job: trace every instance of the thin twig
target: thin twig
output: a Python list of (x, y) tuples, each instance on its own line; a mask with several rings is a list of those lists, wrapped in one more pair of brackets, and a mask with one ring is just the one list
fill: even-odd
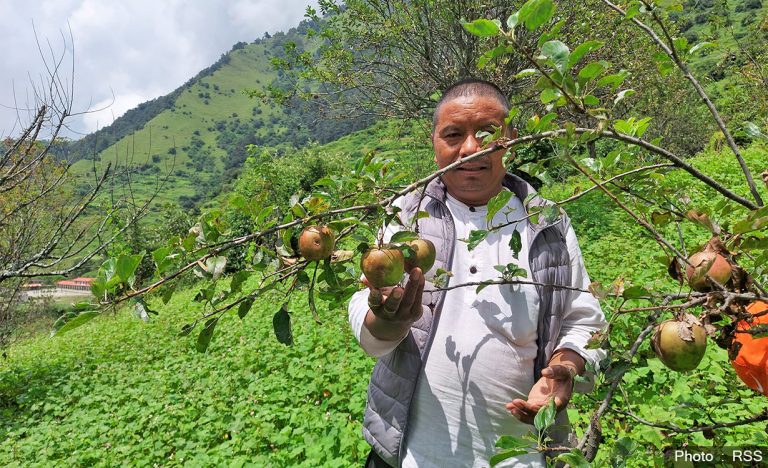
[[(751, 193), (756, 202), (757, 206), (763, 206), (763, 202), (760, 196), (750, 171), (736, 143), (714, 104), (708, 96), (706, 92), (698, 81), (693, 75), (686, 63), (682, 61), (676, 52), (673, 42), (665, 43), (656, 33), (653, 29), (641, 21), (635, 16), (630, 20), (648, 34), (651, 38), (673, 62), (692, 85), (701, 99), (706, 105), (724, 136), (731, 150), (735, 156), (743, 172)], [(603, 0), (603, 2), (615, 11), (625, 17), (627, 13), (609, 0)]]

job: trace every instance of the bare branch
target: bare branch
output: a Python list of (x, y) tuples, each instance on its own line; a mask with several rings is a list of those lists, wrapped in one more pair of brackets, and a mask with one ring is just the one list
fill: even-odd
[[(701, 99), (706, 105), (724, 136), (731, 150), (735, 156), (743, 172), (751, 193), (756, 202), (757, 206), (763, 206), (763, 202), (760, 196), (753, 178), (749, 169), (736, 143), (714, 104), (708, 96), (706, 92), (696, 78), (694, 77), (686, 63), (680, 58), (668, 34), (669, 44), (665, 43), (656, 33), (653, 29), (641, 21), (635, 16), (630, 20), (648, 34), (651, 38), (673, 62), (682, 73), (683, 75), (692, 85)], [(608, 0), (603, 0), (604, 3), (622, 16), (626, 16), (626, 12), (622, 8)]]

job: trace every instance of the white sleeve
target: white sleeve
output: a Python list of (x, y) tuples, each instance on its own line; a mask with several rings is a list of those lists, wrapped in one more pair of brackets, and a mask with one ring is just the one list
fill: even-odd
[(368, 303), (369, 290), (367, 288), (355, 293), (350, 300), (348, 311), (350, 325), (354, 334), (364, 351), (369, 355), (378, 358), (393, 351), (403, 339), (392, 341), (382, 340), (373, 336), (364, 324), (367, 313), (369, 308)]
[[(379, 339), (372, 335), (365, 325), (365, 318), (369, 309), (368, 302), (369, 290), (365, 288), (353, 294), (348, 307), (349, 323), (356, 338), (365, 352), (371, 356), (378, 358), (393, 351), (397, 347), (404, 337), (399, 340), (391, 341)], [(395, 223), (391, 223), (384, 230), (384, 242), (388, 242), (394, 234), (400, 230), (400, 226)], [(399, 207), (403, 197), (395, 201), (394, 205)]]
[[(601, 349), (586, 350), (587, 343), (594, 332), (602, 330), (607, 325), (598, 300), (589, 292), (573, 291), (570, 295), (570, 305), (566, 310), (561, 327), (560, 335), (554, 349), (564, 348), (573, 350), (583, 357), (591, 367), (597, 369), (599, 363), (606, 355), (605, 351)], [(586, 290), (590, 284), (590, 280), (584, 264), (580, 248), (573, 228), (569, 227), (566, 238), (569, 251), (572, 279), (571, 286)], [(594, 384), (594, 375), (588, 372), (585, 376), (589, 382), (577, 382), (574, 390), (582, 392), (589, 392)]]

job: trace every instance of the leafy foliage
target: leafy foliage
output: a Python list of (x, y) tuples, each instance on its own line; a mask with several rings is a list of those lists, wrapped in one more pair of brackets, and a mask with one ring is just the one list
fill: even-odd
[[(231, 315), (220, 321), (206, 355), (194, 351), (195, 337), (174, 337), (181, 324), (194, 316), (193, 290), (179, 295), (166, 306), (156, 299), (149, 304), (163, 313), (145, 325), (125, 311), (114, 317), (101, 317), (59, 339), (38, 338), (13, 348), (0, 367), (0, 461), (4, 466), (37, 464), (110, 465), (129, 460), (136, 464), (189, 464), (214, 465), (249, 464), (291, 466), (360, 465), (369, 451), (360, 434), (366, 387), (372, 361), (363, 354), (348, 331), (344, 311), (321, 308), (324, 321), (322, 328), (304, 320), (295, 322), (296, 335), (293, 347), (279, 346), (272, 332), (273, 299), (266, 294), (253, 305), (253, 314), (243, 321)], [(292, 307), (306, 302), (306, 297), (297, 297)]]

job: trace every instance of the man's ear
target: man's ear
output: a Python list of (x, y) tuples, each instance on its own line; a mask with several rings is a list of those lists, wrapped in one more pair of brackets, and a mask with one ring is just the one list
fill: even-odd
[(435, 135), (433, 131), (430, 135), (430, 140), (433, 151), (433, 160), (436, 164), (437, 162), (437, 158), (436, 154), (434, 150), (435, 148), (434, 139)]

